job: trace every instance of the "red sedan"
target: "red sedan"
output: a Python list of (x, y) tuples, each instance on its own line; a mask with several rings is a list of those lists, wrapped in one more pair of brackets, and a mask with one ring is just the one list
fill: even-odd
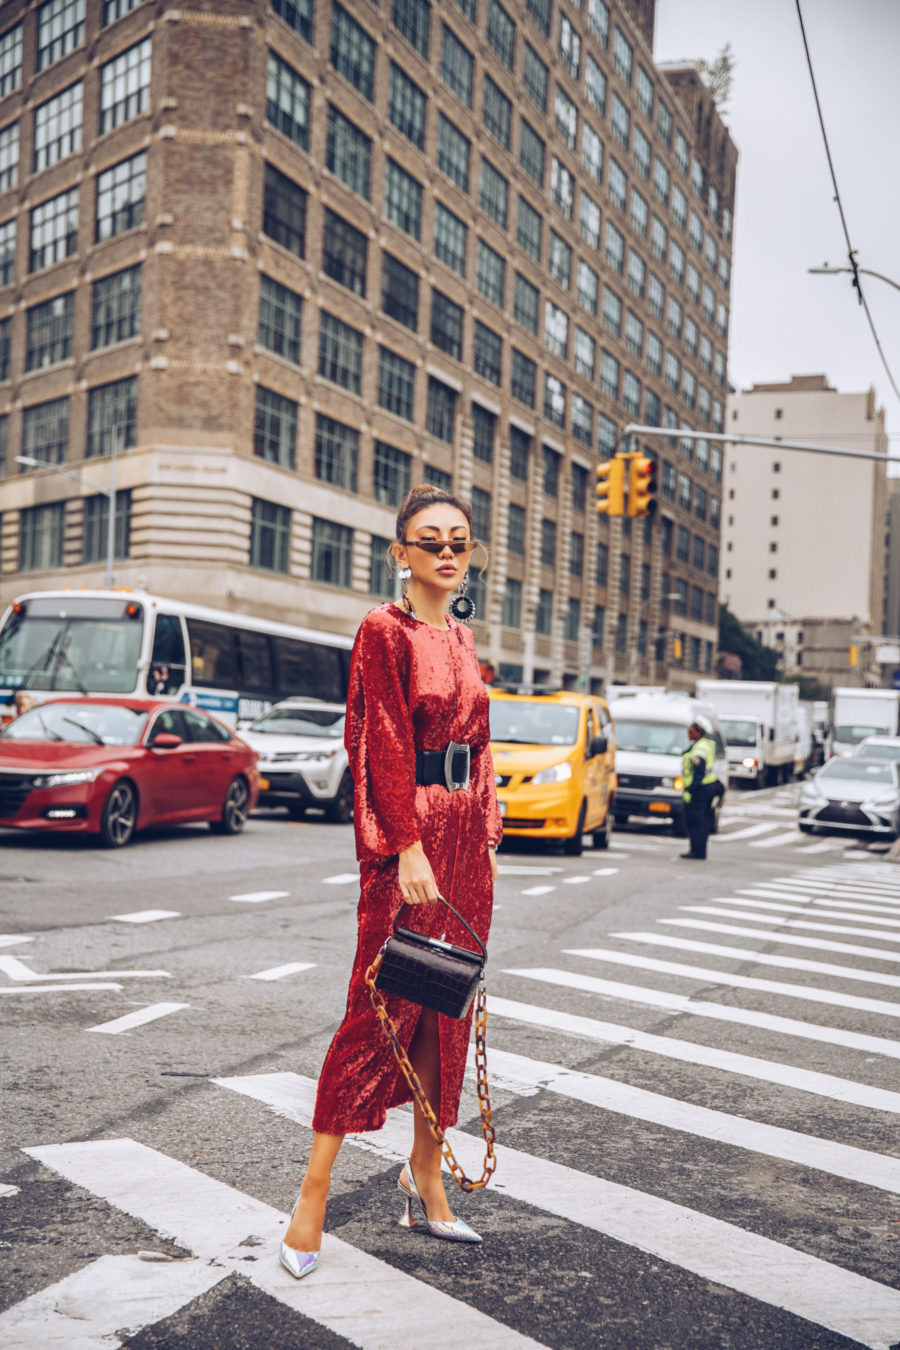
[(98, 834), (108, 848), (126, 845), (137, 830), (154, 825), (207, 821), (216, 833), (239, 834), (258, 797), (257, 753), (202, 710), (150, 699), (71, 697), (39, 704), (14, 720), (0, 736), (0, 827), (63, 830)]

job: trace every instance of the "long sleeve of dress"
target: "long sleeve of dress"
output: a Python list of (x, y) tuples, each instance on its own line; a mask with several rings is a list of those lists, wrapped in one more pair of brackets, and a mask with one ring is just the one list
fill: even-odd
[(380, 611), (371, 611), (358, 631), (351, 658), (345, 739), (355, 791), (354, 809), (358, 858), (368, 860), (395, 855), (421, 838), (416, 806), (414, 734), (406, 692), (409, 686), (409, 654), (400, 628)]

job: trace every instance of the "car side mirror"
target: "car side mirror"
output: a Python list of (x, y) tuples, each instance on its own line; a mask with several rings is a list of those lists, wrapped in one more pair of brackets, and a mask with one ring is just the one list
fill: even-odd
[(160, 732), (154, 736), (151, 742), (151, 748), (161, 750), (172, 750), (181, 746), (183, 742), (182, 738), (174, 733)]
[(608, 748), (608, 739), (606, 735), (599, 734), (594, 737), (590, 744), (590, 758), (606, 754)]

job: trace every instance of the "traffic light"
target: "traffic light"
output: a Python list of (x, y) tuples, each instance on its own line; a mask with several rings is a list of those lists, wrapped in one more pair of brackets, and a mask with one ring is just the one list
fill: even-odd
[(629, 460), (629, 485), (627, 515), (631, 517), (653, 516), (657, 507), (657, 466), (655, 460), (645, 455), (637, 454)]
[(612, 460), (598, 464), (596, 469), (597, 479), (596, 492), (597, 496), (596, 509), (598, 513), (610, 516), (622, 516), (624, 511), (625, 471), (626, 462), (624, 458), (616, 456)]
[(849, 667), (857, 667), (859, 654), (857, 645), (854, 644), (849, 646)]

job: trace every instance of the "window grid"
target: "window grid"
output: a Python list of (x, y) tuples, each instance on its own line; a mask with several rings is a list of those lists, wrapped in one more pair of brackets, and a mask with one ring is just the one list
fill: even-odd
[(552, 0), (526, 0), (527, 9), (547, 38), (550, 34), (552, 7)]
[(93, 282), (92, 296), (91, 349), (106, 347), (139, 335), (141, 318), (141, 265), (136, 265)]
[(593, 425), (594, 409), (591, 403), (579, 395), (575, 394), (572, 400), (572, 412), (571, 425), (573, 437), (589, 447), (593, 442)]
[(330, 209), (325, 207), (323, 237), (323, 270), (327, 276), (357, 295), (365, 297), (368, 248), (368, 237)]
[(371, 139), (331, 104), (328, 113), (326, 167), (355, 192), (366, 200), (370, 198)]
[(577, 278), (577, 295), (578, 303), (587, 311), (592, 314), (596, 314), (599, 285), (599, 276), (584, 260), (579, 260)]
[(522, 404), (534, 408), (536, 399), (536, 363), (515, 347), (512, 351), (510, 387), (511, 396)]
[(44, 403), (25, 408), (23, 413), (22, 434), (22, 451), (24, 456), (31, 456), (53, 464), (63, 464), (67, 458), (69, 411), (69, 397), (62, 397)]
[(300, 186), (270, 164), (265, 165), (263, 212), (263, 233), (299, 257), (304, 257), (307, 194)]
[(270, 50), (268, 54), (266, 116), (268, 122), (302, 149), (307, 151), (309, 143), (310, 86), (295, 70), (276, 53)]
[(100, 134), (107, 132), (146, 111), (149, 105), (151, 58), (151, 38), (146, 38), (100, 67)]
[(617, 430), (615, 422), (604, 413), (600, 413), (598, 417), (597, 448), (602, 453), (611, 454), (615, 453), (617, 441)]
[(431, 13), (431, 6), (428, 0), (393, 0), (393, 25), (410, 44), (427, 61), (429, 53)]
[(602, 392), (609, 398), (614, 400), (618, 398), (619, 388), (619, 361), (604, 349), (601, 354), (601, 373), (600, 384)]
[(630, 112), (618, 93), (614, 92), (612, 96), (611, 124), (613, 133), (623, 148), (627, 151), (630, 143)]
[(644, 298), (646, 283), (646, 266), (640, 256), (633, 249), (629, 251), (628, 282), (632, 292), (641, 298)]
[(578, 119), (576, 106), (561, 86), (556, 84), (554, 107), (556, 129), (567, 145), (572, 149), (576, 148)]
[(72, 353), (74, 306), (74, 292), (69, 292), (50, 299), (32, 307), (26, 311), (26, 337), (25, 370), (29, 371), (46, 367), (68, 359)]
[(565, 165), (554, 156), (551, 165), (551, 190), (552, 200), (562, 214), (568, 219), (572, 220), (574, 209), (574, 177)]
[(413, 331), (418, 330), (419, 276), (390, 254), (382, 253), (382, 296), (381, 307), (384, 313)]
[[(445, 443), (452, 444), (454, 440), (456, 412), (458, 397), (457, 391), (434, 377), (429, 375), (426, 420), (426, 432)], [(433, 470), (429, 468), (430, 481), (433, 481)]]
[(610, 199), (615, 207), (624, 212), (626, 208), (627, 194), (627, 178), (625, 172), (615, 159), (611, 157), (609, 162), (608, 179), (608, 190)]
[(313, 0), (272, 0), (272, 8), (289, 26), (308, 42), (312, 42), (313, 34)]
[(535, 611), (535, 632), (541, 635), (549, 636), (552, 630), (553, 608), (553, 594), (549, 589), (540, 588), (538, 604)]
[(465, 276), (466, 266), (467, 226), (452, 212), (441, 203), (436, 201), (434, 221), (434, 252), (436, 257), (459, 274)]
[(299, 364), (300, 353), (302, 299), (300, 295), (271, 278), (261, 274), (257, 341), (265, 349), (295, 364)]
[(545, 175), (545, 144), (543, 140), (526, 119), (522, 118), (520, 132), (520, 165), (538, 186), (543, 187)]
[(79, 189), (75, 187), (34, 207), (31, 212), (31, 232), (29, 270), (33, 272), (47, 267), (73, 254), (77, 246), (79, 199)]
[(495, 432), (497, 419), (495, 415), (474, 401), (471, 406), (473, 429), (473, 456), (481, 462), (486, 463), (493, 463)]
[(489, 543), (491, 532), (491, 493), (475, 485), (472, 489), (471, 503), (473, 518), (473, 526), (472, 533), (473, 537), (484, 543)]
[(605, 116), (607, 93), (607, 78), (602, 68), (590, 53), (587, 58), (586, 69), (586, 89), (588, 100), (601, 116)]
[(522, 74), (525, 92), (542, 112), (546, 112), (547, 106), (549, 71), (547, 66), (539, 56), (530, 43), (526, 42), (524, 48), (523, 70)]
[(5, 32), (0, 38), (0, 97), (3, 97), (17, 88), (21, 81), (22, 71), (22, 40), (23, 26), (20, 22)]
[(571, 280), (572, 248), (555, 231), (551, 230), (550, 234), (548, 264), (551, 277), (566, 290), (570, 288)]
[[(585, 510), (585, 504), (590, 472), (587, 467), (574, 461), (571, 465), (571, 492), (572, 510), (582, 514)], [(581, 554), (581, 570), (583, 570), (584, 552), (584, 540), (582, 535)]]
[(487, 35), (488, 42), (502, 62), (510, 70), (514, 70), (515, 64), (516, 24), (498, 0), (488, 0)]
[(622, 326), (623, 305), (619, 296), (604, 284), (603, 293), (603, 319), (605, 328), (616, 337), (621, 336)]
[(438, 348), (458, 361), (462, 359), (463, 309), (440, 291), (434, 290), (432, 294), (431, 341)]
[(357, 493), (358, 487), (359, 431), (319, 412), (316, 416), (315, 449), (315, 473), (317, 478), (351, 493)]
[(517, 229), (517, 242), (536, 262), (541, 262), (542, 242), (542, 231), (543, 219), (540, 213), (523, 197), (519, 195), (518, 204)]
[(483, 122), (488, 132), (506, 149), (510, 148), (511, 136), (512, 102), (486, 73), (484, 77)]
[(516, 272), (514, 298), (514, 317), (516, 322), (535, 336), (538, 330), (539, 310), (539, 290), (521, 274)]
[(347, 389), (358, 396), (361, 392), (363, 347), (363, 334), (326, 311), (322, 311), (320, 317), (318, 374), (322, 377)]
[(474, 327), (473, 364), (476, 373), (496, 385), (500, 386), (502, 375), (502, 343), (501, 336), (476, 319)]
[(634, 416), (638, 416), (640, 412), (641, 398), (641, 383), (633, 373), (625, 370), (622, 383), (622, 403), (626, 410)]
[(646, 360), (648, 369), (653, 373), (658, 375), (662, 373), (663, 347), (661, 339), (653, 331), (648, 331), (647, 337)]
[(564, 359), (568, 358), (568, 331), (569, 321), (567, 313), (548, 299), (545, 303), (544, 330), (544, 338), (545, 344), (550, 351)]
[(357, 21), (335, 0), (332, 6), (332, 22), (330, 60), (336, 71), (341, 75), (367, 99), (372, 101), (374, 89), (375, 41)]
[(557, 531), (556, 522), (547, 518), (541, 520), (540, 553), (540, 560), (543, 565), (551, 568), (555, 567), (556, 559), (556, 545)]
[(596, 344), (594, 338), (584, 330), (576, 326), (575, 333), (575, 347), (574, 362), (576, 371), (590, 381), (594, 380), (596, 353)]
[(97, 196), (95, 238), (98, 242), (144, 224), (145, 214), (147, 154), (143, 151), (101, 172), (97, 177)]
[(444, 114), (439, 113), (438, 159), (438, 169), (465, 192), (469, 191), (470, 142)]
[[(514, 425), (510, 425), (509, 430), (510, 452), (510, 475), (520, 481), (526, 482), (528, 477), (528, 467), (531, 450), (531, 438), (527, 432)], [(511, 504), (509, 509), (511, 533), (515, 512), (520, 513), (523, 528), (522, 537), (524, 541), (524, 525), (525, 513), (524, 508)], [(524, 550), (520, 547), (519, 552)]]
[(645, 179), (649, 179), (651, 168), (651, 145), (649, 139), (637, 125), (634, 129), (632, 151), (635, 164), (639, 171)]
[(582, 135), (582, 158), (584, 165), (588, 172), (598, 183), (602, 183), (604, 150), (603, 143), (598, 134), (589, 124), (585, 124)]
[(625, 337), (626, 345), (630, 351), (640, 358), (643, 354), (643, 323), (635, 313), (629, 310), (626, 317), (625, 330)]
[(111, 455), (114, 435), (117, 440), (116, 449), (118, 453), (136, 445), (136, 418), (138, 385), (137, 376), (124, 379), (90, 389), (88, 397), (86, 456), (92, 457)]
[(582, 189), (580, 196), (580, 231), (583, 238), (594, 248), (598, 248), (600, 240), (600, 209), (596, 202)]
[(481, 174), (479, 199), (481, 208), (503, 229), (507, 229), (509, 185), (507, 180), (486, 158), (481, 159)]
[(424, 149), (427, 99), (423, 91), (392, 61), (390, 71), (390, 80), (388, 113), (389, 119), (396, 128), (419, 149)]
[(391, 541), (385, 537), (372, 535), (370, 545), (369, 594), (380, 596), (390, 599), (394, 594), (394, 571), (387, 561), (387, 554)]
[(312, 581), (335, 586), (346, 590), (350, 589), (352, 572), (353, 528), (313, 516), (312, 523), (312, 541), (310, 575)]
[(411, 487), (411, 456), (404, 452), (380, 440), (375, 441), (373, 468), (373, 494), (376, 501), (393, 506), (405, 497)]
[(104, 0), (104, 4), (102, 20), (102, 25), (106, 27), (132, 11), (140, 4), (142, 0)]
[(34, 114), (34, 171), (37, 172), (79, 150), (82, 142), (82, 104), (83, 84), (79, 81), (37, 107)]
[(0, 191), (4, 191), (16, 185), (18, 177), (19, 149), (19, 122), (14, 122), (0, 130)]
[(624, 269), (625, 240), (623, 235), (611, 222), (607, 220), (605, 232), (605, 255), (607, 264), (615, 271), (621, 275)]
[(452, 30), (445, 24), (443, 28), (442, 40), (441, 75), (450, 90), (468, 107), (472, 108), (474, 68), (474, 60), (473, 56)]
[(505, 301), (505, 259), (479, 237), (477, 245), (476, 286), (479, 292), (499, 308), (503, 308)]
[[(8, 381), (10, 374), (10, 361), (12, 318), (8, 317), (0, 320), (0, 381)], [(5, 458), (5, 440), (0, 457), (0, 475), (3, 475), (2, 462)], [(6, 425), (4, 420), (4, 434)]]
[(19, 570), (23, 572), (59, 568), (62, 564), (64, 517), (64, 504), (60, 502), (23, 509), (20, 515), (19, 555)]
[(521, 626), (523, 582), (515, 578), (508, 578), (505, 585), (503, 597), (501, 622), (504, 627), (519, 629)]
[(415, 386), (415, 365), (389, 349), (381, 346), (379, 353), (377, 396), (379, 406), (408, 421), (413, 421)]
[(617, 26), (614, 31), (613, 52), (614, 64), (617, 72), (626, 84), (631, 85), (633, 62), (633, 49)]
[(281, 573), (288, 573), (290, 569), (291, 512), (289, 508), (265, 500), (252, 498), (249, 566)]
[(422, 198), (423, 192), (422, 186), (395, 161), (388, 156), (386, 166), (385, 191), (385, 218), (418, 241), (421, 237)]
[(566, 15), (561, 12), (559, 26), (558, 52), (563, 62), (574, 79), (578, 79), (580, 71), (581, 47), (581, 38)]
[[(86, 564), (104, 562), (107, 556), (109, 500), (105, 495), (98, 494), (84, 499), (84, 511), (82, 561)], [(116, 494), (116, 504), (114, 530), (114, 557), (118, 559), (128, 558), (130, 554), (131, 504), (131, 490), (120, 490)]]
[(10, 285), (14, 279), (15, 263), (16, 220), (13, 218), (0, 225), (0, 286)]
[(253, 449), (256, 456), (281, 466), (293, 469), (295, 465), (295, 451), (297, 427), (297, 404), (262, 385), (256, 385), (256, 396)]
[(41, 71), (82, 44), (85, 38), (85, 0), (48, 0), (38, 9), (36, 70)]
[(564, 383), (557, 377), (547, 372), (545, 376), (544, 405), (544, 415), (547, 420), (561, 428), (565, 426), (565, 419), (567, 390)]

